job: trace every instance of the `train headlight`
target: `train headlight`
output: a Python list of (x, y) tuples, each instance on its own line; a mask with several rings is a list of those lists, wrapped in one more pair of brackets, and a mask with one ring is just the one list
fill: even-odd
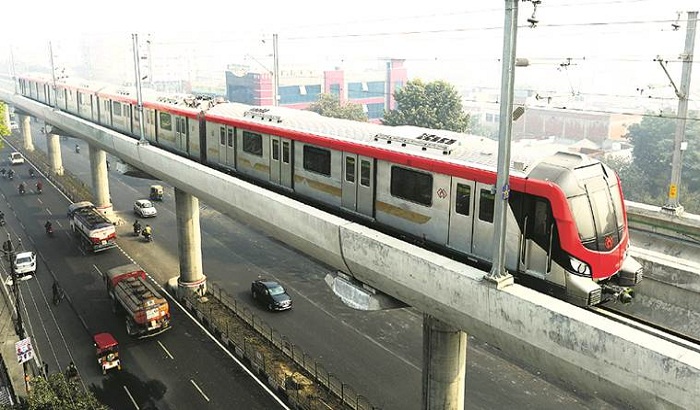
[(589, 265), (575, 258), (570, 256), (570, 263), (574, 274), (581, 276), (587, 277), (591, 277), (591, 273)]

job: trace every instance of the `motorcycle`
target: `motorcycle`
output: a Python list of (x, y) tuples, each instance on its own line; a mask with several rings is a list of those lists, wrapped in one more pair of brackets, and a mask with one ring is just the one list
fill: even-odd
[(46, 226), (45, 228), (47, 236), (52, 237), (54, 236), (54, 231), (52, 226)]
[(7, 173), (7, 177), (9, 180), (13, 180), (14, 174), (14, 172), (15, 171), (11, 170)]
[(79, 154), (80, 152), (80, 145), (76, 144), (75, 147), (75, 152)]
[(145, 242), (151, 242), (153, 241), (153, 237), (152, 233), (146, 232), (148, 231), (144, 231), (143, 230), (142, 235), (144, 238)]
[(37, 184), (36, 186), (37, 194), (42, 194), (43, 190), (43, 185), (41, 184)]
[(138, 237), (141, 233), (141, 229), (142, 229), (140, 224), (137, 223), (133, 225), (133, 234)]
[(35, 178), (35, 172), (33, 168), (30, 168), (29, 170), (29, 174), (30, 178)]
[(20, 195), (24, 195), (26, 191), (24, 186), (22, 185), (20, 185), (18, 189)]
[(0, 217), (0, 226), (4, 226), (6, 223), (5, 219), (4, 214), (1, 214)]

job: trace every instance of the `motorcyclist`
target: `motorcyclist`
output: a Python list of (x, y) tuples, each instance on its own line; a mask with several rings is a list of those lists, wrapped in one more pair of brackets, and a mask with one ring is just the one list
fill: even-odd
[(47, 220), (44, 226), (47, 233), (51, 233), (52, 231), (52, 224), (51, 222)]
[(0, 211), (0, 226), (5, 224), (5, 216), (4, 212)]
[(54, 281), (52, 286), (53, 298), (54, 305), (58, 305), (60, 302), (63, 296), (63, 291), (57, 281)]
[(24, 194), (25, 192), (25, 186), (23, 182), (21, 182), (18, 187), (18, 190), (20, 194)]
[(29, 168), (29, 174), (31, 178), (34, 178), (35, 176), (35, 172), (33, 168)]
[(76, 367), (74, 363), (71, 361), (66, 371), (66, 375), (69, 380), (74, 379), (78, 377), (78, 372)]
[(15, 171), (11, 169), (7, 172), (7, 174), (9, 179), (12, 179), (15, 173)]
[(1, 176), (6, 177), (7, 171), (5, 168), (1, 168), (0, 171), (0, 175), (3, 175)]
[(38, 180), (36, 184), (36, 188), (39, 193), (41, 193), (43, 189), (43, 184), (41, 180)]
[(138, 219), (134, 222), (133, 226), (133, 230), (135, 235), (139, 235), (139, 232), (140, 234), (142, 228), (140, 223)]
[(77, 144), (75, 146), (75, 151), (76, 153), (80, 153), (80, 146), (81, 145)]
[(143, 230), (142, 233), (144, 237), (148, 240), (150, 240), (152, 235), (152, 230), (151, 226), (147, 224)]

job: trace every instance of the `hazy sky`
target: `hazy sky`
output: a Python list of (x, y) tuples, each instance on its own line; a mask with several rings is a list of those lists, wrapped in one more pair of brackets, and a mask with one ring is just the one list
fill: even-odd
[[(206, 61), (244, 62), (254, 66), (272, 67), (271, 35), (279, 35), (279, 60), (282, 69), (304, 64), (321, 70), (341, 66), (379, 66), (386, 57), (405, 58), (410, 77), (428, 80), (445, 79), (461, 87), (481, 85), (498, 89), (503, 42), (504, 2), (496, 0), (480, 1), (432, 0), (417, 8), (401, 2), (359, 0), (335, 2), (317, 0), (252, 2), (121, 0), (117, 2), (26, 0), (3, 9), (15, 13), (3, 19), (4, 44), (0, 45), (0, 62), (8, 59), (10, 44), (16, 62), (34, 59), (49, 61), (47, 43), (51, 41), (61, 58), (70, 59), (81, 40), (93, 38), (112, 48), (117, 43), (129, 48), (131, 44), (130, 33), (151, 34), (155, 44), (164, 47), (183, 47), (183, 57)], [(680, 83), (679, 54), (684, 48), (687, 11), (700, 9), (700, 0), (543, 0), (537, 8), (538, 27), (530, 28), (526, 20), (533, 15), (533, 5), (529, 2), (519, 2), (518, 56), (530, 58), (532, 65), (516, 70), (516, 86), (540, 90), (543, 95), (553, 95), (565, 103), (576, 95), (647, 97), (675, 106), (673, 91), (665, 74), (654, 58), (658, 56), (667, 61), (673, 80)], [(700, 100), (700, 78), (692, 82), (696, 100)], [(700, 76), (700, 58), (696, 58), (695, 77)], [(679, 16), (680, 29), (673, 32), (672, 25)], [(700, 54), (700, 41), (696, 41), (696, 56)]]

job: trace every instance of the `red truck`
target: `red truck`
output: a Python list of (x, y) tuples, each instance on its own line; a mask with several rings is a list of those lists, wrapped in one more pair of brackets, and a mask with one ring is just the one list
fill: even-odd
[(141, 338), (162, 333), (170, 328), (170, 318), (169, 305), (166, 299), (162, 297), (154, 285), (147, 277), (145, 272), (136, 264), (128, 264), (109, 269), (105, 278), (107, 289), (115, 307), (120, 308), (124, 311), (126, 319), (126, 330), (129, 335)]
[(84, 249), (95, 253), (116, 247), (116, 229), (113, 223), (102, 214), (96, 208), (91, 202), (84, 201), (71, 204), (68, 209), (68, 216), (70, 220), (71, 229), (74, 233), (79, 238)]

